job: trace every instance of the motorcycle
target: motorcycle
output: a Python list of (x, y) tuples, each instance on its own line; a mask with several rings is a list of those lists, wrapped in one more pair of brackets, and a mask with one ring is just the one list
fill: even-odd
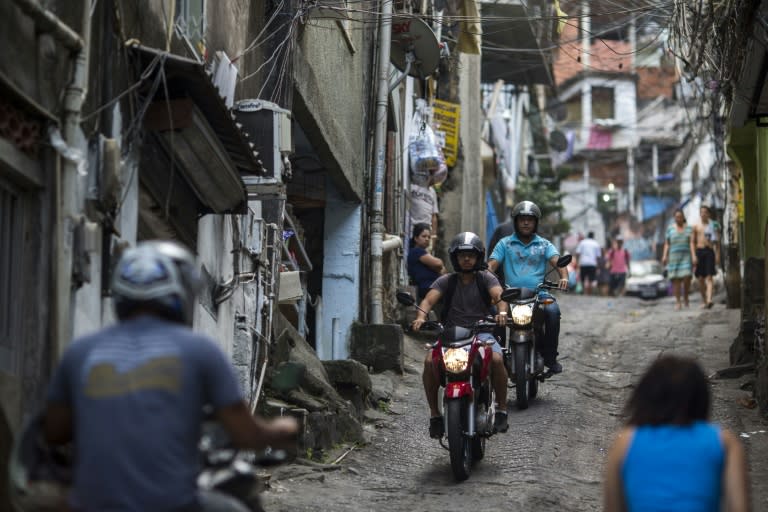
[(197, 480), (198, 489), (205, 491), (214, 491), (229, 496), (244, 505), (252, 512), (264, 512), (261, 502), (260, 495), (265, 489), (263, 480), (258, 476), (257, 467), (270, 467), (282, 463), (288, 459), (287, 451), (268, 448), (263, 452), (256, 454), (244, 454), (236, 450), (232, 449), (230, 441), (220, 424), (214, 421), (204, 422), (201, 438), (198, 446), (201, 456), (202, 468)]
[[(495, 411), (495, 396), (490, 378), (493, 339), (486, 341), (478, 339), (477, 334), (484, 332), (492, 333), (497, 324), (491, 316), (476, 322), (471, 328), (455, 327), (445, 328), (439, 322), (425, 321), (420, 330), (433, 335), (438, 339), (427, 345), (440, 382), (444, 387), (443, 400), (443, 416), (446, 434), (439, 442), (449, 452), (452, 471), (457, 482), (468, 479), (473, 464), (484, 457), (486, 439), (494, 434), (493, 423)], [(413, 296), (406, 292), (397, 292), (397, 301), (407, 306), (413, 306), (422, 311), (415, 303)]]
[[(43, 435), (43, 413), (38, 413), (27, 421), (14, 445), (9, 463), (10, 498), (16, 510), (31, 512), (57, 511), (66, 509), (66, 502), (72, 480), (72, 470), (74, 462), (74, 447), (72, 443), (61, 446), (53, 446), (45, 442)], [(270, 467), (284, 462), (290, 457), (287, 451), (268, 448), (262, 452), (242, 452), (232, 448), (231, 441), (221, 424), (214, 420), (211, 408), (207, 406), (202, 410), (204, 417), (198, 447), (201, 463), (201, 469), (197, 479), (197, 488), (202, 491), (215, 491), (235, 499), (253, 512), (264, 512), (259, 499), (264, 487), (262, 481), (257, 472), (257, 467)], [(272, 388), (285, 391), (299, 386), (304, 375), (305, 368), (303, 364), (290, 362), (279, 365), (272, 379)]]
[[(537, 396), (539, 383), (552, 376), (551, 372), (545, 372), (544, 361), (537, 348), (539, 340), (543, 334), (542, 329), (543, 325), (540, 308), (554, 302), (554, 297), (546, 290), (559, 289), (558, 284), (547, 280), (548, 273), (536, 289), (514, 287), (506, 288), (502, 293), (502, 299), (509, 304), (510, 317), (508, 325), (507, 347), (503, 348), (504, 360), (510, 379), (515, 386), (517, 409), (526, 409), (529, 405), (529, 401)], [(572, 255), (564, 255), (557, 260), (557, 268), (564, 268), (570, 263)]]

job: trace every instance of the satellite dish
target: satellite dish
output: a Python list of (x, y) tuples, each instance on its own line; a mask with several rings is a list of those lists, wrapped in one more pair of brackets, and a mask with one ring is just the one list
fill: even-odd
[[(440, 57), (440, 47), (436, 36), (428, 24), (421, 19), (414, 16), (396, 16), (392, 16), (390, 60), (395, 67), (413, 77), (423, 79), (434, 73), (438, 66)], [(409, 67), (408, 62), (409, 57), (413, 59)]]
[(566, 137), (562, 131), (557, 130), (553, 130), (550, 134), (549, 139), (549, 144), (552, 149), (559, 152), (565, 151), (568, 147), (568, 141)]

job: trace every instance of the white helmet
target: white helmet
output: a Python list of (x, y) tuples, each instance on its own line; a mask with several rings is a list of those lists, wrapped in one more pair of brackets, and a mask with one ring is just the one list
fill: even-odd
[(202, 282), (194, 255), (180, 244), (170, 241), (149, 241), (139, 243), (136, 247), (126, 250), (118, 262), (112, 277), (112, 290), (115, 308), (118, 318), (124, 318), (135, 310), (141, 308), (149, 309), (169, 319), (183, 323), (191, 324), (194, 303)]

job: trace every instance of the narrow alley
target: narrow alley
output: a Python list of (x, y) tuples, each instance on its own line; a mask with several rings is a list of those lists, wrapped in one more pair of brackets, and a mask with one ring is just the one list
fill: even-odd
[(406, 510), (423, 511), (506, 510), (547, 511), (602, 511), (601, 485), (604, 456), (617, 426), (623, 401), (633, 383), (653, 358), (661, 352), (673, 351), (697, 356), (711, 377), (713, 396), (713, 419), (742, 436), (750, 458), (754, 511), (768, 508), (768, 490), (764, 484), (768, 468), (768, 428), (754, 409), (748, 409), (750, 392), (739, 388), (754, 376), (731, 379), (714, 378), (715, 371), (728, 367), (728, 346), (737, 329), (739, 312), (719, 304), (710, 310), (701, 310), (696, 300), (687, 311), (674, 311), (672, 297), (655, 301), (567, 296), (560, 298), (563, 315), (560, 353), (566, 371), (542, 384), (539, 395), (524, 412), (510, 407), (510, 431), (493, 436), (486, 446), (486, 457), (475, 466), (469, 479), (461, 484), (454, 483), (447, 452), (427, 436), (427, 415), (420, 378), (423, 351), (421, 342), (409, 337), (407, 371), (398, 384), (386, 418), (368, 425), (369, 444), (350, 451), (336, 466), (295, 464), (273, 470), (265, 502), (267, 511), (307, 511), (314, 510), (357, 511)]

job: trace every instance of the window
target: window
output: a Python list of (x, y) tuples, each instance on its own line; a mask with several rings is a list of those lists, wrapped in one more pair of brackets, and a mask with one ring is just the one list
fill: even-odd
[(593, 119), (615, 119), (614, 106), (614, 89), (609, 87), (592, 87), (592, 109)]
[(4, 181), (0, 180), (0, 370), (15, 373), (15, 350), (17, 346), (15, 338), (19, 336), (17, 323), (17, 307), (19, 300), (17, 293), (20, 286), (19, 280), (20, 272), (18, 271), (23, 245), (21, 238), (22, 212), (21, 208), (22, 204), (21, 198), (18, 192)]
[(566, 118), (568, 122), (573, 123), (581, 123), (582, 117), (582, 110), (581, 105), (582, 101), (581, 94), (576, 94), (568, 100), (565, 104), (566, 105), (567, 117)]
[(205, 0), (176, 0), (176, 23), (179, 29), (192, 43), (196, 44), (205, 40), (206, 21), (205, 18)]

